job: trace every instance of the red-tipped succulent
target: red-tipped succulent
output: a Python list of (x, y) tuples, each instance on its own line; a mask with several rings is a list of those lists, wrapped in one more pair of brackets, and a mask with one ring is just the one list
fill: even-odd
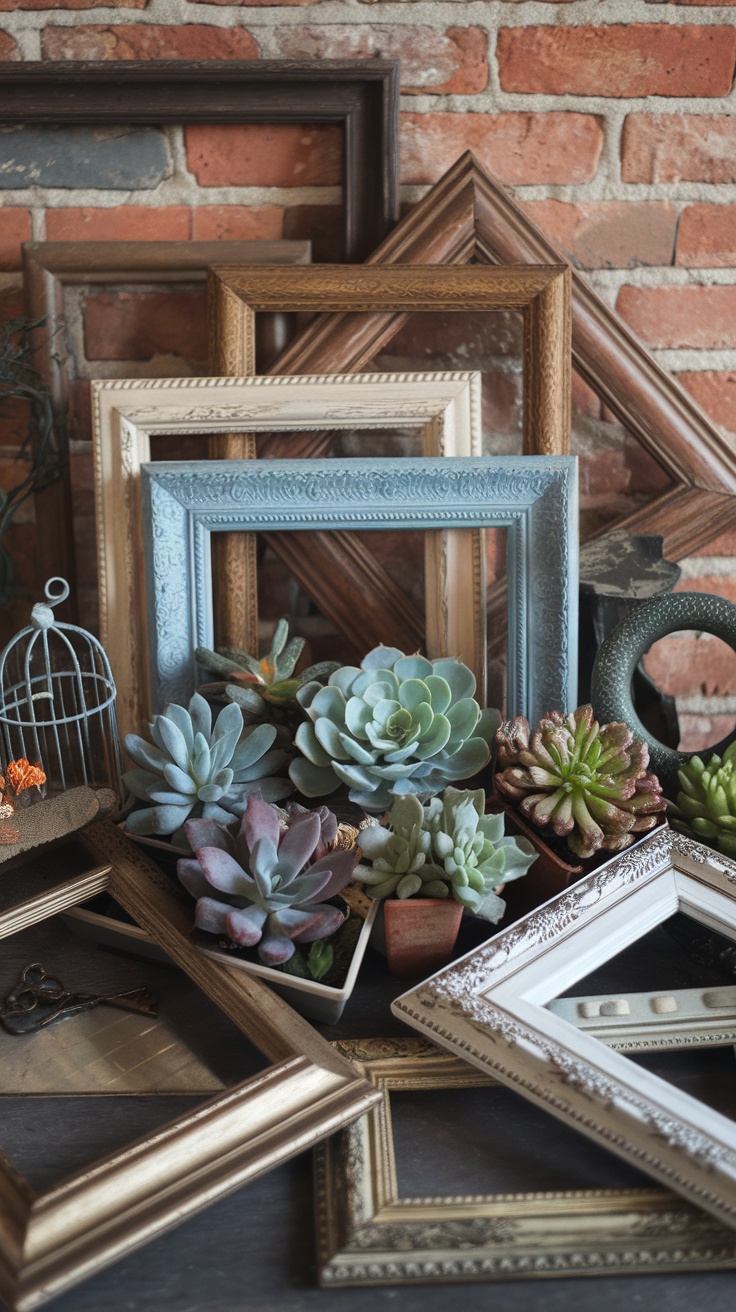
[(202, 819), (186, 822), (186, 834), (196, 857), (178, 861), (179, 879), (197, 900), (195, 923), (201, 930), (225, 935), (241, 947), (258, 946), (258, 955), (266, 965), (281, 965), (295, 953), (294, 943), (310, 943), (333, 934), (344, 920), (343, 912), (328, 902), (350, 881), (360, 850), (331, 849), (337, 835), (337, 818), (324, 806), (314, 812), (291, 807), (287, 814), (268, 804), (257, 794), (251, 794), (238, 831), (234, 836), (222, 824)]
[(542, 719), (532, 733), (523, 716), (502, 724), (496, 733), (497, 759), (495, 782), (498, 790), (516, 804), (523, 815), (540, 828), (550, 826), (557, 836), (566, 838), (568, 847), (580, 858), (589, 858), (600, 850), (619, 851), (630, 845), (638, 834), (653, 828), (666, 805), (658, 778), (647, 770), (650, 755), (646, 743), (636, 739), (627, 725), (617, 722), (602, 726), (595, 721), (592, 707), (586, 704), (567, 716), (555, 710)]

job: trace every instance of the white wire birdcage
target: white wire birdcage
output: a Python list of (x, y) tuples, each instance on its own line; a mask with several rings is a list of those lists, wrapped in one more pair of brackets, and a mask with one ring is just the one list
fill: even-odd
[(33, 605), (30, 625), (17, 633), (0, 654), (0, 749), (4, 766), (21, 758), (41, 766), (46, 775), (46, 790), (49, 795), (82, 785), (98, 790), (111, 789), (122, 803), (121, 758), (115, 706), (116, 689), (108, 659), (98, 639), (79, 627), (57, 621), (51, 608), (68, 599), (70, 588), (63, 578), (52, 578), (45, 584), (45, 601)]

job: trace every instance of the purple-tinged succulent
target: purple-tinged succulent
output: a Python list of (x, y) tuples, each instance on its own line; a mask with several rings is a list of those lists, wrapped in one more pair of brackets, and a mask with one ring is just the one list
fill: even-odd
[(496, 787), (519, 806), (520, 811), (538, 827), (551, 826), (556, 835), (567, 838), (568, 847), (580, 858), (589, 858), (599, 850), (620, 851), (635, 841), (635, 836), (654, 827), (665, 806), (659, 779), (647, 769), (649, 759), (648, 746), (635, 738), (628, 726), (619, 722), (599, 726), (590, 705), (583, 705), (567, 716), (555, 710), (540, 720), (532, 734), (523, 716), (501, 725), (496, 733), (497, 757)]
[(283, 964), (295, 953), (294, 943), (310, 943), (333, 934), (345, 919), (342, 911), (328, 902), (349, 883), (360, 850), (330, 849), (337, 835), (337, 818), (324, 806), (312, 812), (292, 806), (285, 814), (266, 802), (256, 793), (251, 793), (238, 832), (234, 835), (216, 821), (201, 819), (188, 821), (184, 829), (196, 858), (179, 860), (178, 871), (181, 882), (197, 900), (195, 924), (204, 931), (225, 935), (241, 947), (258, 946), (258, 956), (268, 966)]

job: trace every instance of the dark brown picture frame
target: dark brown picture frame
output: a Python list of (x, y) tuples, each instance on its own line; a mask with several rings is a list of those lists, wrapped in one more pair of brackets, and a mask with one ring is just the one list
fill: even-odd
[[(595, 293), (581, 274), (572, 269), (572, 358), (578, 372), (642, 446), (668, 474), (673, 485), (616, 524), (632, 533), (661, 533), (666, 556), (676, 561), (699, 550), (736, 524), (736, 465), (732, 447), (675, 379), (662, 369), (620, 318)], [(369, 265), (464, 264), (474, 260), (499, 265), (570, 263), (528, 218), (507, 190), (467, 151), (368, 259)], [(271, 371), (278, 373), (325, 373), (360, 370), (397, 329), (397, 317), (348, 314), (324, 314), (315, 319), (286, 349)]]
[[(309, 263), (311, 244), (307, 241), (134, 241), (72, 242), (35, 242), (23, 244), (23, 272), (26, 313), (41, 325), (35, 332), (35, 363), (50, 389), (57, 441), (65, 441), (65, 426), (70, 403), (70, 372), (64, 303), (64, 287), (140, 283), (156, 286), (185, 281), (205, 284), (209, 264), (227, 257), (252, 265)], [(73, 587), (63, 618), (76, 618), (74, 530), (70, 470), (67, 462), (61, 478), (36, 495), (38, 582), (60, 573)], [(259, 355), (268, 360), (284, 341), (278, 316), (262, 316), (259, 326)]]

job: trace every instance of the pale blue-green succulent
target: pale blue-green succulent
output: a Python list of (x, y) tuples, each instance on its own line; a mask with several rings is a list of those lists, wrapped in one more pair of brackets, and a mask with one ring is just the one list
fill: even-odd
[(241, 709), (233, 704), (224, 707), (213, 726), (212, 710), (206, 700), (196, 692), (186, 708), (173, 703), (149, 725), (150, 742), (135, 734), (127, 734), (124, 747), (136, 766), (124, 774), (123, 782), (135, 799), (151, 804), (129, 812), (125, 824), (127, 831), (140, 836), (172, 836), (172, 843), (185, 845), (183, 824), (196, 816), (228, 823), (244, 812), (249, 794), (257, 789), (268, 802), (277, 802), (294, 791), (288, 780), (273, 775), (286, 764), (287, 753), (272, 749), (277, 733), (275, 726), (264, 724), (245, 728)]
[(419, 655), (406, 656), (395, 648), (377, 647), (365, 657), (360, 667), (342, 666), (330, 676), (327, 687), (311, 681), (297, 692), (297, 699), (310, 718), (298, 727), (294, 743), (302, 755), (290, 764), (289, 774), (296, 787), (306, 796), (317, 797), (333, 792), (341, 783), (348, 785), (350, 800), (370, 812), (383, 812), (396, 797), (414, 795), (425, 800), (440, 791), (447, 783), (474, 775), (489, 761), (491, 739), (501, 719), (495, 710), (482, 711), (474, 697), (475, 677), (460, 660), (448, 658), (429, 660)]
[(506, 906), (494, 890), (500, 885), (525, 875), (538, 853), (528, 840), (505, 835), (503, 815), (484, 815), (485, 797), (483, 790), (459, 790), (449, 786), (440, 797), (435, 797), (424, 807), (415, 795), (397, 799), (382, 824), (363, 830), (360, 836), (361, 856), (372, 863), (370, 868), (360, 863), (354, 876), (366, 884), (369, 897), (452, 897), (472, 914), (497, 923)]

